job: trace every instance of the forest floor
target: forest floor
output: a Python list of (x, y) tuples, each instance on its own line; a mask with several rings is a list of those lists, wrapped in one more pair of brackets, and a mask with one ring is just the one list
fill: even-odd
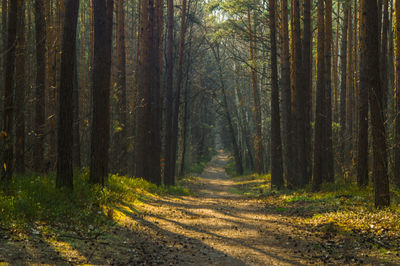
[[(338, 229), (329, 222), (315, 226), (299, 223), (299, 213), (285, 211), (284, 207), (276, 207), (276, 196), (270, 195), (275, 198), (275, 204), (270, 198), (251, 195), (250, 190), (255, 187), (261, 190), (269, 185), (267, 180), (254, 177), (231, 178), (224, 172), (229, 157), (221, 151), (210, 161), (201, 175), (187, 179), (185, 185), (193, 192), (187, 196), (151, 196), (141, 202), (123, 203), (108, 211), (107, 215), (115, 221), (112, 225), (90, 228), (86, 231), (62, 230), (44, 230), (39, 223), (30, 233), (17, 235), (0, 230), (0, 262), (13, 264), (34, 263), (44, 264), (149, 265), (325, 265), (327, 264), (344, 265), (369, 264), (374, 265), (400, 265), (399, 252), (398, 247), (382, 251), (374, 245), (365, 244), (365, 239), (359, 234), (341, 234)], [(300, 202), (302, 211), (307, 209), (307, 202)]]

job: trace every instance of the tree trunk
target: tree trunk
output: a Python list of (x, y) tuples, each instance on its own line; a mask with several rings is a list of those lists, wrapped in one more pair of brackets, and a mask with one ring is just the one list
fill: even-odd
[(312, 111), (312, 48), (312, 26), (311, 11), (312, 1), (303, 1), (304, 23), (303, 29), (302, 52), (302, 68), (304, 76), (303, 82), (304, 104), (305, 111), (304, 115), (305, 119), (304, 121), (305, 131), (305, 151), (304, 155), (306, 159), (306, 173), (304, 183), (304, 185), (310, 183), (312, 174), (312, 163), (311, 159), (312, 149), (312, 129), (311, 125)]
[(306, 98), (305, 100), (306, 94), (303, 83), (305, 78), (302, 63), (301, 35), (300, 22), (300, 11), (299, 0), (292, 0), (292, 4), (291, 8), (292, 14), (292, 27), (293, 49), (292, 59), (294, 62), (291, 71), (294, 72), (294, 77), (292, 85), (292, 104), (295, 104), (292, 107), (292, 119), (295, 119), (292, 124), (296, 127), (295, 134), (295, 152), (296, 178), (297, 186), (304, 187), (309, 179), (307, 171), (308, 168), (307, 163), (307, 156), (305, 155), (307, 150), (306, 129), (306, 110), (305, 106)]
[(61, 61), (60, 86), (59, 96), (58, 143), (56, 187), (59, 188), (65, 187), (71, 189), (73, 188), (73, 155), (72, 151), (73, 143), (73, 103), (74, 81), (76, 58), (76, 33), (79, 4), (79, 0), (71, 0), (66, 3), (66, 12), (64, 24)]
[(93, 75), (93, 86), (92, 90), (93, 100), (93, 113), (91, 138), (90, 182), (96, 184), (100, 184), (104, 186), (108, 173), (108, 160), (110, 117), (109, 109), (110, 83), (111, 50), (112, 44), (113, 0), (96, 0), (94, 3), (94, 52)]
[(318, 0), (317, 15), (317, 25), (318, 29), (317, 38), (317, 86), (315, 126), (314, 161), (313, 191), (319, 191), (325, 174), (326, 174), (324, 166), (324, 144), (326, 143), (324, 140), (326, 132), (324, 126), (325, 126), (324, 121), (324, 106), (326, 97), (325, 93), (326, 91), (324, 87), (326, 86), (325, 75), (325, 66), (326, 68), (325, 59), (325, 43), (324, 6), (324, 0)]
[(14, 106), (14, 97), (15, 67), (15, 61), (17, 33), (17, 21), (18, 9), (22, 9), (22, 1), (9, 1), (8, 18), (7, 41), (7, 47), (5, 75), (4, 105), (3, 120), (4, 125), (1, 134), (4, 149), (3, 152), (3, 162), (1, 165), (2, 172), (1, 177), (2, 181), (7, 182), (11, 182), (14, 169), (13, 162), (13, 140)]
[(380, 63), (381, 83), (383, 95), (383, 111), (386, 118), (386, 116), (388, 101), (388, 77), (389, 79), (388, 70), (388, 56), (387, 52), (388, 48), (388, 32), (389, 28), (388, 9), (388, 0), (383, 0), (383, 18), (382, 33), (380, 51)]
[(345, 160), (346, 170), (350, 172), (352, 170), (353, 150), (353, 135), (352, 137), (353, 131), (353, 119), (354, 99), (353, 94), (354, 96), (353, 85), (353, 71), (354, 71), (352, 63), (353, 63), (353, 24), (352, 9), (349, 5), (348, 27), (348, 31), (347, 36), (348, 39), (347, 44), (347, 53), (346, 51), (347, 59), (347, 66), (346, 71), (347, 69), (346, 80), (346, 134), (345, 141), (346, 139)]
[(251, 13), (249, 9), (248, 14), (248, 19), (249, 41), (250, 39), (249, 47), (249, 51), (251, 70), (250, 68), (251, 76), (251, 83), (254, 103), (254, 107), (253, 112), (255, 124), (254, 145), (255, 149), (256, 169), (257, 173), (261, 175), (264, 171), (263, 152), (262, 138), (261, 134), (262, 130), (261, 111), (260, 106), (260, 98), (257, 83), (258, 85), (257, 79), (255, 54), (256, 50), (255, 32), (253, 32), (252, 27), (253, 27), (251, 17)]
[[(362, 187), (368, 185), (368, 106), (368, 94), (369, 89), (368, 84), (369, 77), (368, 76), (368, 68), (366, 62), (368, 56), (366, 48), (366, 13), (361, 10), (360, 15), (361, 15), (360, 20), (361, 26), (359, 47), (360, 51), (360, 82), (358, 100), (358, 108), (359, 116), (358, 137), (357, 180), (358, 186)], [(363, 0), (361, 0), (362, 2), (361, 8), (365, 7), (364, 6)]]
[(166, 123), (165, 130), (166, 130), (164, 155), (165, 159), (164, 178), (164, 182), (166, 185), (170, 185), (174, 184), (175, 180), (175, 161), (172, 154), (173, 149), (172, 145), (174, 136), (173, 135), (173, 108), (174, 104), (173, 89), (173, 80), (174, 60), (173, 56), (174, 50), (174, 11), (173, 0), (168, 0), (167, 3), (168, 12), (167, 15), (167, 44), (166, 67), (166, 116), (165, 114)]
[(340, 146), (340, 160), (341, 164), (342, 174), (345, 178), (347, 170), (346, 167), (347, 166), (346, 161), (347, 156), (346, 149), (346, 105), (347, 107), (346, 101), (347, 89), (346, 91), (347, 69), (347, 39), (349, 16), (349, 7), (347, 2), (343, 4), (344, 15), (342, 31), (341, 51), (340, 53), (341, 71), (340, 94), (340, 139), (341, 137)]
[(140, 107), (137, 108), (136, 127), (137, 127), (136, 150), (136, 176), (142, 177), (151, 182), (157, 184), (161, 184), (160, 157), (160, 143), (161, 139), (160, 132), (160, 105), (160, 91), (159, 82), (154, 80), (160, 78), (158, 69), (160, 61), (158, 60), (159, 49), (155, 40), (159, 35), (155, 31), (156, 15), (154, 1), (152, 0), (141, 1), (140, 8), (140, 24), (139, 39), (140, 41), (138, 54), (137, 83), (137, 90)]
[(368, 70), (368, 87), (370, 90), (369, 97), (369, 101), (371, 109), (371, 117), (373, 144), (373, 168), (375, 187), (375, 206), (378, 207), (390, 206), (389, 181), (387, 171), (387, 162), (386, 139), (383, 109), (383, 92), (381, 87), (379, 69), (379, 47), (378, 36), (380, 32), (378, 26), (377, 2), (364, 0), (364, 11), (366, 14), (366, 53), (369, 55), (366, 59), (366, 63)]
[(294, 183), (295, 169), (294, 165), (295, 165), (293, 154), (292, 129), (293, 131), (291, 112), (291, 95), (290, 72), (290, 58), (289, 43), (288, 20), (288, 0), (281, 0), (280, 3), (281, 4), (280, 11), (281, 11), (280, 44), (281, 52), (280, 50), (281, 60), (281, 79), (280, 83), (282, 92), (282, 108), (283, 130), (283, 134), (285, 171), (285, 175), (288, 187), (293, 187)]
[(18, 10), (17, 33), (16, 61), (16, 77), (15, 100), (15, 125), (16, 127), (15, 132), (16, 136), (15, 147), (15, 169), (17, 173), (21, 174), (25, 173), (25, 92), (26, 88), (25, 67), (26, 60), (25, 47), (25, 14), (24, 1), (20, 0), (18, 2)]
[(44, 5), (44, 1), (40, 0), (35, 0), (35, 20), (36, 42), (36, 80), (35, 103), (35, 128), (34, 159), (34, 170), (40, 173), (44, 171), (44, 145), (45, 131), (44, 133), (45, 125), (45, 92), (46, 70), (46, 57), (45, 53), (46, 35), (45, 26)]
[(325, 29), (324, 27), (325, 35), (324, 53), (325, 57), (325, 86), (324, 109), (324, 113), (325, 119), (324, 118), (325, 127), (324, 125), (325, 133), (324, 132), (325, 139), (324, 143), (325, 143), (324, 155), (325, 157), (323, 162), (324, 166), (323, 165), (324, 171), (323, 180), (327, 182), (334, 182), (334, 160), (333, 155), (332, 132), (332, 101), (331, 97), (332, 93), (332, 61), (332, 39), (333, 41), (332, 32), (332, 0), (325, 0)]
[(278, 78), (277, 61), (276, 26), (276, 0), (269, 0), (269, 15), (271, 51), (271, 186), (272, 186), (278, 189), (282, 189), (284, 185), (282, 163), (282, 146), (280, 126), (280, 110), (279, 105), (280, 101), (279, 97)]
[(334, 94), (333, 92), (334, 97), (333, 114), (333, 118), (334, 122), (339, 122), (339, 88), (338, 83), (339, 79), (338, 74), (338, 67), (339, 47), (339, 38), (340, 18), (340, 3), (337, 3), (337, 12), (336, 17), (337, 15), (336, 26), (336, 32), (335, 45), (333, 55), (333, 74)]
[(395, 82), (394, 103), (395, 122), (394, 125), (394, 176), (395, 184), (400, 188), (400, 114), (400, 96), (400, 0), (395, 0), (394, 25), (394, 32), (395, 36), (394, 41), (394, 52), (395, 56), (394, 73)]
[(117, 115), (117, 126), (114, 130), (115, 145), (114, 160), (116, 160), (116, 171), (123, 176), (127, 171), (126, 155), (127, 156), (127, 117), (126, 83), (126, 58), (125, 35), (125, 23), (124, 0), (117, 0), (116, 5), (116, 18), (117, 22), (116, 29), (116, 42), (117, 50), (116, 48), (117, 78), (116, 82), (117, 84), (117, 91), (116, 89), (117, 97), (116, 109)]
[(178, 67), (177, 74), (177, 87), (175, 96), (173, 116), (172, 136), (173, 136), (171, 144), (171, 148), (170, 161), (171, 173), (172, 175), (169, 177), (175, 179), (175, 167), (177, 155), (178, 131), (179, 112), (181, 92), (183, 76), (183, 66), (185, 38), (186, 28), (186, 21), (187, 1), (183, 0), (182, 2), (181, 25), (179, 47)]

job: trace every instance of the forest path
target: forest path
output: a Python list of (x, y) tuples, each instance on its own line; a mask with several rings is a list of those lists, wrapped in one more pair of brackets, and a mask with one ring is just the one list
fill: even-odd
[(239, 191), (246, 191), (245, 183), (253, 182), (258, 185), (269, 185), (265, 179), (259, 179), (255, 177), (231, 178), (225, 173), (225, 166), (230, 158), (220, 150), (217, 155), (210, 161), (202, 174), (187, 180), (186, 185), (194, 192), (191, 196), (153, 195), (146, 196), (138, 202), (124, 202), (107, 211), (107, 215), (113, 218), (114, 223), (91, 228), (86, 232), (40, 231), (38, 226), (30, 236), (2, 236), (0, 227), (0, 266), (2, 261), (15, 265), (33, 264), (67, 265), (85, 264), (102, 265), (309, 265), (355, 265), (359, 264), (378, 265), (393, 265), (389, 263), (383, 263), (367, 256), (369, 250), (361, 250), (353, 245), (351, 237), (344, 238), (319, 228), (302, 227), (296, 221), (298, 213), (286, 214), (270, 208), (265, 197), (246, 196)]
[[(315, 263), (342, 263), (331, 261), (329, 256), (324, 257), (320, 254), (314, 254), (309, 250), (312, 243), (312, 235), (290, 222), (291, 218), (267, 212), (264, 202), (260, 199), (249, 197), (235, 193), (236, 187), (241, 185), (239, 181), (235, 181), (226, 174), (225, 167), (230, 158), (220, 150), (217, 155), (208, 163), (202, 174), (189, 184), (189, 188), (194, 192), (194, 196), (185, 196), (177, 198), (165, 197), (147, 202), (141, 209), (145, 210), (142, 225), (148, 226), (156, 235), (161, 232), (164, 243), (168, 243), (171, 252), (162, 262), (184, 265), (307, 265)], [(176, 253), (175, 246), (180, 249), (179, 254)]]

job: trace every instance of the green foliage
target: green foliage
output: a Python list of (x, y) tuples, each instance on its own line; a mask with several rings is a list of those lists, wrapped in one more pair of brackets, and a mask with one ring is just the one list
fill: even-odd
[(34, 174), (20, 175), (13, 178), (13, 182), (6, 187), (0, 187), (0, 227), (5, 228), (20, 228), (29, 227), (32, 223), (39, 222), (56, 225), (60, 225), (80, 227), (86, 227), (92, 224), (103, 223), (109, 221), (102, 211), (120, 202), (134, 202), (144, 197), (149, 197), (152, 195), (163, 195), (167, 194), (180, 195), (188, 195), (190, 191), (180, 186), (157, 186), (146, 181), (140, 178), (131, 178), (123, 176), (113, 175), (109, 177), (107, 186), (103, 188), (98, 185), (88, 185), (89, 171), (75, 174), (73, 191), (61, 190), (55, 189), (55, 175), (42, 176), (38, 176)]

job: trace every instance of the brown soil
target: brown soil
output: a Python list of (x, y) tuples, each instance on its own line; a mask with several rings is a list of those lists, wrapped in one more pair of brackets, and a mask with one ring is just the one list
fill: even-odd
[(8, 262), (12, 264), (31, 263), (64, 264), (78, 264), (87, 263), (91, 264), (142, 265), (286, 265), (367, 264), (382, 265), (379, 261), (365, 254), (362, 250), (356, 251), (351, 248), (351, 240), (344, 238), (332, 239), (310, 229), (296, 225), (294, 218), (269, 211), (264, 200), (260, 198), (248, 197), (233, 192), (237, 183), (227, 176), (224, 169), (229, 157), (221, 151), (207, 166), (203, 173), (187, 184), (195, 194), (191, 196), (182, 196), (152, 197), (143, 204), (118, 206), (117, 210), (110, 213), (118, 223), (106, 232), (84, 235), (73, 234), (55, 235), (32, 234), (31, 236), (11, 240), (5, 233), (3, 240), (0, 230), (0, 261)]

